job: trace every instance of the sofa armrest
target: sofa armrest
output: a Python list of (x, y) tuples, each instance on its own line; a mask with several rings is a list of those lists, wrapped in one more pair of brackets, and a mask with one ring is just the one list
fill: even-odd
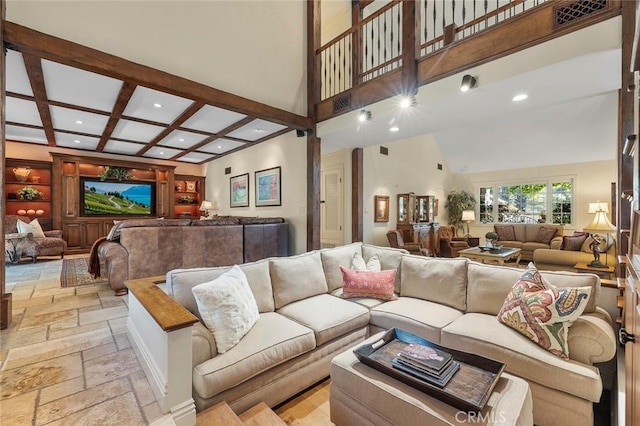
[(563, 238), (563, 236), (555, 236), (550, 242), (550, 248), (552, 249), (559, 250), (562, 244)]
[(568, 336), (569, 354), (570, 359), (591, 365), (595, 363), (604, 362), (613, 358), (616, 354), (617, 344), (615, 333), (609, 319), (606, 318), (600, 310), (596, 310), (595, 312), (583, 315), (575, 321), (569, 330)]
[(102, 263), (103, 260), (105, 266), (105, 270), (101, 271), (101, 275), (107, 277), (111, 288), (115, 290), (122, 289), (126, 287), (124, 283), (129, 277), (128, 257), (129, 257), (127, 250), (123, 246), (116, 242), (104, 241), (98, 248), (98, 255)]
[(60, 230), (52, 230), (48, 231), (43, 231), (45, 237), (62, 238), (62, 231)]
[(196, 366), (214, 357), (218, 354), (215, 339), (213, 335), (201, 322), (198, 322), (193, 325), (192, 332), (192, 344), (193, 348), (192, 353), (192, 365)]

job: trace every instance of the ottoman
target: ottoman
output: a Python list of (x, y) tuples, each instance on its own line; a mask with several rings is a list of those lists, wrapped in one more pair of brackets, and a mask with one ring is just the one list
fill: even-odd
[[(332, 360), (330, 368), (331, 383), (330, 392), (330, 411), (331, 421), (338, 426), (345, 425), (363, 425), (367, 424), (408, 426), (413, 425), (457, 425), (464, 424), (485, 425), (489, 424), (533, 426), (533, 406), (531, 393), (527, 381), (503, 372), (484, 408), (480, 413), (462, 411), (414, 388), (392, 378), (379, 371), (359, 362), (353, 352), (354, 347), (337, 356)], [(384, 333), (379, 333), (360, 344), (376, 342)]]

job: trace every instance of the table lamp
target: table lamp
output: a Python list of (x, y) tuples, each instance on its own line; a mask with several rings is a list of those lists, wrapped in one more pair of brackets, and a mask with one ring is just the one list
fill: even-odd
[(212, 216), (212, 215), (211, 211), (214, 209), (213, 202), (207, 200), (203, 200), (199, 208), (199, 210), (205, 211), (206, 213), (207, 214), (203, 217), (208, 217)]
[(467, 232), (466, 237), (470, 237), (471, 235), (470, 234), (469, 225), (471, 221), (475, 221), (475, 211), (473, 210), (464, 210), (462, 213), (462, 221), (465, 221), (467, 225)]
[(601, 242), (599, 233), (609, 234), (616, 231), (616, 227), (612, 225), (607, 216), (608, 208), (608, 204), (598, 202), (594, 203), (589, 203), (589, 213), (595, 213), (595, 216), (591, 224), (582, 229), (589, 233), (593, 240), (592, 248), (594, 259), (589, 265), (593, 267), (606, 267), (607, 265), (600, 262), (600, 254), (601, 250), (599, 246)]

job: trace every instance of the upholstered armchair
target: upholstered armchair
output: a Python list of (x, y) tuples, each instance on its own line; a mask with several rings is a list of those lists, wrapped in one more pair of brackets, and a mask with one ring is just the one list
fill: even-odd
[(459, 251), (469, 248), (468, 242), (466, 237), (456, 237), (456, 226), (441, 226), (438, 231), (440, 254), (439, 252), (440, 257), (446, 257), (450, 258), (459, 256)]
[(404, 249), (408, 251), (412, 254), (422, 254), (422, 248), (421, 244), (417, 243), (409, 242), (404, 242), (402, 234), (399, 230), (391, 230), (386, 233), (390, 246), (393, 248), (397, 248)]
[[(44, 231), (44, 238), (40, 237), (35, 237), (30, 232), (25, 239), (19, 243), (18, 252), (16, 254), (17, 257), (22, 256), (32, 257), (34, 263), (38, 256), (58, 256), (64, 257), (64, 252), (67, 246), (66, 242), (62, 237), (62, 230), (52, 230), (50, 231)], [(5, 215), (5, 234), (18, 234), (17, 221), (21, 220), (26, 223), (30, 223), (30, 221), (26, 216), (10, 215)], [(10, 243), (5, 242), (5, 246)], [(6, 246), (4, 251), (8, 250)]]

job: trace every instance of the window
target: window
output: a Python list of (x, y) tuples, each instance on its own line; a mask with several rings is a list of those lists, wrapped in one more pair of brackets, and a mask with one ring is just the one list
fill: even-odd
[(494, 223), (498, 222), (511, 223), (541, 223), (572, 224), (573, 186), (573, 179), (551, 179), (528, 183), (492, 185), (480, 185), (478, 193), (479, 207), (479, 222), (484, 223)]

